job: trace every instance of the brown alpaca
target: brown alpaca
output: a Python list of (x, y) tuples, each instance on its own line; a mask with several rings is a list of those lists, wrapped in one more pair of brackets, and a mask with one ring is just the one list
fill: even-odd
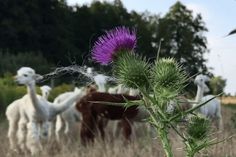
[[(110, 102), (119, 103), (123, 103), (127, 101), (125, 100), (139, 100), (140, 98), (141, 97), (118, 94), (113, 94), (97, 92), (92, 92), (90, 93), (89, 93), (80, 100), (76, 105), (77, 110), (82, 113), (83, 120), (82, 121), (81, 130), (80, 134), (82, 143), (84, 143), (84, 144), (89, 141), (93, 142), (96, 133), (98, 128), (101, 134), (102, 138), (105, 136), (103, 122), (104, 118), (111, 120), (121, 120), (121, 122), (123, 130), (124, 138), (129, 139), (132, 131), (131, 130), (131, 125), (129, 121), (137, 116), (139, 111), (138, 106), (138, 105), (131, 106), (126, 108), (123, 106), (108, 105), (103, 103), (102, 102)], [(101, 103), (98, 102), (101, 101), (101, 102)]]

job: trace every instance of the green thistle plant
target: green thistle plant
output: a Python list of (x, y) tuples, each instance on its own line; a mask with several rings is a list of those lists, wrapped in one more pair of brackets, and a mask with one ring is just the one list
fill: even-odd
[(193, 138), (195, 140), (201, 140), (207, 137), (208, 134), (210, 130), (210, 123), (209, 119), (206, 118), (200, 115), (196, 115), (198, 116), (194, 116), (190, 118), (190, 121), (187, 127), (187, 132), (190, 138)]
[(190, 157), (194, 157), (196, 153), (200, 152), (201, 150), (206, 148), (213, 144), (212, 141), (209, 140), (209, 136), (208, 135), (210, 131), (210, 123), (209, 119), (206, 118), (201, 115), (197, 115), (190, 118), (190, 121), (187, 127), (187, 137), (185, 141), (184, 142), (186, 148), (187, 156)]
[[(120, 83), (131, 88), (137, 88), (141, 91), (143, 98), (139, 105), (144, 105), (150, 114), (149, 121), (157, 130), (164, 150), (167, 157), (173, 157), (173, 154), (170, 141), (168, 135), (169, 128), (171, 128), (183, 139), (188, 157), (192, 157), (201, 150), (217, 143), (213, 140), (209, 139), (208, 135), (210, 128), (210, 122), (205, 118), (198, 115), (191, 118), (185, 134), (179, 131), (175, 126), (178, 120), (202, 106), (214, 98), (185, 111), (178, 111), (171, 114), (167, 112), (168, 103), (171, 101), (176, 101), (178, 96), (185, 86), (187, 80), (187, 76), (181, 65), (171, 58), (161, 59), (156, 61), (153, 67), (148, 63), (144, 57), (141, 57), (134, 53), (136, 45), (136, 36), (135, 31), (131, 31), (127, 28), (123, 27), (119, 27), (109, 32), (104, 36), (100, 37), (93, 48), (92, 53), (93, 58), (96, 62), (107, 65), (107, 64), (114, 63), (113, 71)], [(127, 102), (128, 105), (137, 104), (137, 102)]]
[(186, 75), (183, 71), (181, 66), (173, 59), (172, 58), (168, 58), (166, 59), (162, 59), (156, 62), (152, 70), (152, 83), (154, 86), (154, 91), (157, 95), (160, 93), (160, 89), (163, 88), (169, 89), (173, 94), (174, 92), (177, 94), (183, 89), (184, 85), (186, 82)]
[(142, 88), (146, 89), (150, 86), (148, 78), (150, 77), (149, 70), (150, 65), (146, 62), (145, 58), (139, 56), (133, 53), (120, 53), (120, 54), (114, 66), (114, 72), (115, 74), (118, 78), (120, 83), (126, 85), (127, 87), (134, 88)]

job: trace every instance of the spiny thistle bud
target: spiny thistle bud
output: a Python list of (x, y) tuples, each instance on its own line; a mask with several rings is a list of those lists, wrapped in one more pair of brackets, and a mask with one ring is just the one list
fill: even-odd
[(152, 70), (152, 82), (154, 86), (154, 90), (157, 96), (159, 93), (160, 88), (165, 88), (170, 90), (168, 91), (176, 92), (176, 94), (183, 89), (184, 85), (184, 84), (186, 81), (186, 75), (183, 71), (181, 66), (173, 59), (171, 58), (164, 59), (161, 59), (155, 63), (154, 67)]
[(139, 56), (133, 53), (123, 53), (116, 62), (114, 67), (114, 71), (120, 82), (128, 87), (133, 88), (137, 88), (139, 87), (144, 88), (148, 88), (149, 86), (149, 81), (148, 79), (150, 75), (149, 73), (149, 69), (150, 65), (146, 62), (145, 58)]
[(210, 130), (210, 121), (206, 118), (200, 115), (196, 115), (198, 116), (194, 116), (190, 118), (190, 121), (187, 127), (187, 132), (190, 137), (196, 140), (201, 140), (207, 137), (207, 135)]

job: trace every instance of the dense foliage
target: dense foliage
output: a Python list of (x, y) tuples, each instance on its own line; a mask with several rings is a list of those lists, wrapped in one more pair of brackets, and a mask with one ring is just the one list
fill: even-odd
[(184, 64), (190, 74), (194, 74), (199, 71), (207, 71), (203, 54), (207, 52), (206, 39), (203, 32), (207, 31), (200, 15), (193, 17), (192, 12), (179, 2), (173, 5), (167, 14), (162, 17), (147, 12), (141, 13), (134, 11), (128, 12), (120, 0), (115, 0), (112, 2), (105, 2), (93, 1), (90, 5), (74, 6), (68, 6), (64, 0), (17, 0), (9, 0), (7, 1), (0, 1), (0, 42), (0, 50), (4, 53), (16, 54), (28, 52), (36, 53), (40, 53), (51, 63), (57, 65), (67, 65), (73, 62), (90, 64), (89, 56), (91, 48), (91, 44), (101, 33), (114, 27), (122, 25), (135, 28), (137, 32), (139, 46), (137, 48), (137, 52), (141, 53), (150, 60), (153, 61), (156, 56), (160, 39), (164, 39), (162, 46), (161, 57), (172, 57)]

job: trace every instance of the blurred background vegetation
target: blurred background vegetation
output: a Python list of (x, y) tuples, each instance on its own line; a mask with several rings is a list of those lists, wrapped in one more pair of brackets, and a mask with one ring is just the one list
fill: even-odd
[[(138, 41), (137, 53), (140, 53), (147, 57), (152, 63), (157, 55), (160, 40), (163, 39), (160, 53), (160, 57), (173, 57), (184, 66), (187, 73), (191, 76), (199, 72), (214, 76), (209, 71), (210, 67), (206, 67), (207, 60), (203, 55), (209, 51), (207, 47), (207, 40), (205, 36), (207, 29), (203, 20), (200, 14), (194, 16), (192, 11), (187, 9), (181, 2), (176, 2), (165, 15), (159, 15), (146, 12), (127, 11), (120, 0), (115, 0), (112, 2), (105, 2), (93, 1), (90, 5), (74, 6), (68, 6), (65, 0), (2, 0), (0, 3), (0, 82), (0, 107), (1, 111), (5, 111), (5, 107), (14, 100), (24, 95), (26, 91), (24, 87), (17, 86), (13, 81), (12, 77), (21, 66), (29, 66), (33, 68), (40, 74), (48, 73), (58, 66), (65, 66), (73, 64), (93, 66), (102, 71), (109, 73), (111, 67), (100, 67), (91, 61), (90, 52), (92, 45), (97, 38), (107, 30), (122, 25), (130, 27), (134, 27), (137, 31)], [(52, 81), (56, 87), (52, 93), (51, 100), (59, 93), (68, 90), (72, 90), (72, 85), (61, 84), (65, 83), (69, 84), (74, 78), (68, 77)], [(222, 92), (227, 81), (217, 75), (210, 83), (211, 88), (214, 94)], [(195, 95), (196, 88), (191, 82), (186, 89), (190, 95)]]

